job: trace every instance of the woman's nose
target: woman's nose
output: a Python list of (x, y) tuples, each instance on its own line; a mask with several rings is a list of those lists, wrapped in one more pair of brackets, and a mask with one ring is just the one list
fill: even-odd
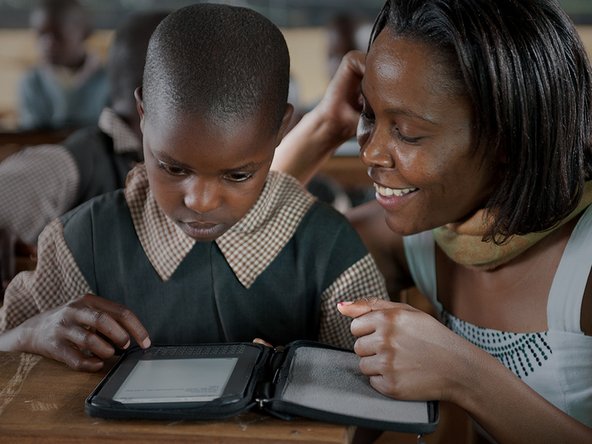
[(371, 129), (361, 132), (358, 130), (357, 138), (360, 145), (360, 156), (363, 163), (369, 167), (377, 167), (394, 168), (394, 161), (389, 149), (392, 139), (386, 130), (381, 130), (377, 125)]
[(204, 214), (216, 209), (219, 205), (220, 200), (219, 193), (219, 186), (213, 181), (197, 177), (195, 177), (190, 183), (185, 193), (184, 200), (185, 206), (197, 213)]

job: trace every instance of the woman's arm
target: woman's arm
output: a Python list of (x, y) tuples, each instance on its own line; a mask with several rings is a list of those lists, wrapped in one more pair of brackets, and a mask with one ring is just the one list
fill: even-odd
[(310, 180), (322, 165), (342, 143), (354, 136), (361, 109), (360, 100), (360, 84), (364, 71), (364, 54), (358, 51), (352, 51), (345, 56), (337, 72), (331, 81), (321, 102), (311, 111), (304, 116), (301, 120), (284, 138), (276, 150), (272, 168), (292, 175), (304, 184)]
[(579, 443), (592, 442), (592, 430), (555, 407), (518, 378), (495, 358), (454, 333), (432, 317), (407, 305), (383, 301), (362, 301), (351, 304), (343, 303), (337, 307), (341, 313), (352, 318), (351, 331), (358, 338), (353, 349), (361, 357), (360, 364), (361, 371), (370, 377), (370, 384), (379, 391), (395, 398), (411, 400), (440, 400), (453, 402), (465, 410), (497, 441), (503, 443), (555, 443), (560, 442)]

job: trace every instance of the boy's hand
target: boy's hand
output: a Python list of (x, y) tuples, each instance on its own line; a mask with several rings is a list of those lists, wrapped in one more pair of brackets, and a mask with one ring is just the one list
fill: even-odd
[(19, 350), (39, 354), (60, 361), (77, 370), (96, 371), (101, 369), (105, 360), (113, 356), (115, 352), (114, 346), (123, 349), (129, 347), (132, 337), (143, 349), (151, 345), (148, 333), (137, 317), (125, 306), (92, 294), (87, 294), (62, 306), (49, 310), (31, 318), (19, 326)]
[(260, 338), (256, 338), (251, 342), (263, 345), (269, 347), (273, 348), (273, 345), (270, 343)]

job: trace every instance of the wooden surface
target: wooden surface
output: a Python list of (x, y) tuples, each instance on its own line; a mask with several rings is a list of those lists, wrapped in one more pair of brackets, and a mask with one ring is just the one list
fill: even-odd
[(355, 428), (306, 420), (285, 421), (256, 413), (247, 413), (231, 419), (217, 422), (179, 421), (142, 421), (104, 420), (87, 416), (84, 411), (84, 400), (106, 372), (93, 373), (77, 372), (55, 361), (24, 353), (0, 353), (0, 443), (101, 443), (105, 442), (148, 443), (172, 442), (177, 443), (301, 443), (350, 443), (353, 437)]
[(63, 130), (50, 130), (28, 131), (0, 131), (0, 162), (9, 156), (28, 146), (35, 146), (45, 144), (53, 144), (61, 142), (69, 136), (72, 132), (72, 130), (65, 129)]

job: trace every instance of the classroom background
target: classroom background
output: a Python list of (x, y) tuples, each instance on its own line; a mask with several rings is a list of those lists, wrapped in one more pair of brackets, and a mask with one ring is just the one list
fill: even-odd
[[(310, 108), (321, 96), (329, 80), (329, 71), (327, 65), (327, 39), (326, 24), (339, 13), (349, 13), (361, 23), (358, 35), (361, 45), (366, 45), (372, 21), (383, 4), (383, 0), (230, 0), (214, 2), (250, 7), (264, 14), (281, 28), (287, 40), (292, 60), (292, 75), (299, 105), (304, 109)], [(0, 130), (10, 130), (16, 128), (17, 116), (17, 85), (24, 72), (33, 65), (38, 58), (35, 43), (35, 35), (29, 28), (29, 13), (36, 0), (0, 0)], [(89, 41), (89, 46), (101, 56), (105, 57), (115, 28), (127, 13), (139, 10), (171, 10), (198, 1), (186, 0), (80, 0), (91, 13), (95, 30)], [(560, 2), (577, 24), (588, 51), (592, 56), (592, 0), (561, 0)]]

